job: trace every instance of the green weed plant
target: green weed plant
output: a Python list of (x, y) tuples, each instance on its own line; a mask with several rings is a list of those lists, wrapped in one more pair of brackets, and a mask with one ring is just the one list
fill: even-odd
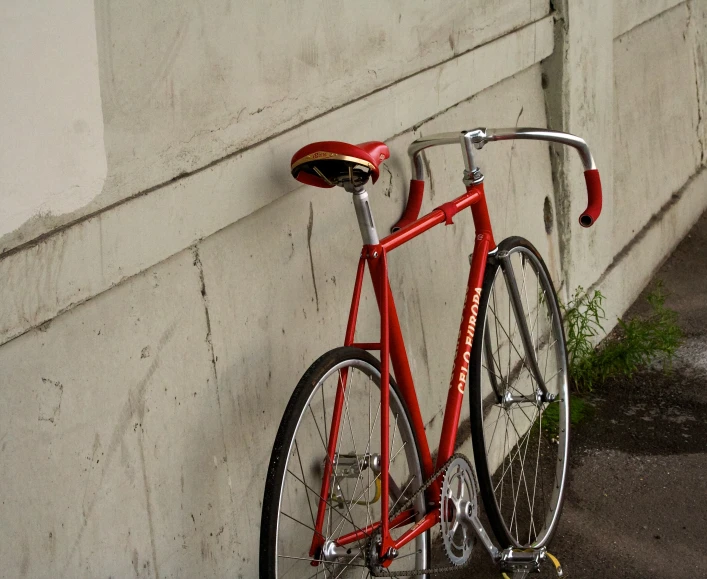
[(594, 345), (604, 330), (602, 323), (606, 318), (603, 306), (605, 298), (599, 291), (585, 293), (582, 287), (578, 287), (573, 297), (566, 305), (560, 304), (565, 322), (570, 378), (576, 392), (591, 391), (594, 387), (609, 378), (619, 376), (631, 377), (637, 371), (647, 367), (656, 359), (662, 361), (664, 369), (669, 367), (673, 357), (682, 340), (682, 333), (677, 323), (677, 313), (665, 306), (665, 293), (659, 281), (647, 297), (651, 312), (643, 318), (635, 317), (627, 321), (619, 318), (616, 330), (595, 349)]
[(605, 334), (602, 322), (605, 318), (605, 311), (603, 305), (605, 298), (597, 289), (592, 293), (585, 293), (581, 286), (575, 290), (574, 295), (567, 304), (560, 303), (565, 326), (570, 379), (577, 390), (591, 390), (592, 384), (598, 379), (597, 356), (595, 345), (600, 335)]

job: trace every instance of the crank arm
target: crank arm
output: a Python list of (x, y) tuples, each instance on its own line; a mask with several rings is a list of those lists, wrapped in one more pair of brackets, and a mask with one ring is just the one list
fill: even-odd
[(541, 565), (547, 558), (553, 563), (558, 577), (563, 577), (563, 571), (558, 560), (544, 548), (538, 549), (526, 549), (510, 548), (500, 551), (493, 543), (476, 514), (467, 512), (466, 517), (481, 542), (493, 560), (499, 562), (504, 579), (525, 579), (529, 573), (538, 573)]
[(484, 546), (491, 557), (495, 561), (500, 561), (502, 553), (499, 550), (493, 543), (480, 521), (477, 514), (470, 512), (464, 513), (468, 523), (473, 529), (479, 539)]

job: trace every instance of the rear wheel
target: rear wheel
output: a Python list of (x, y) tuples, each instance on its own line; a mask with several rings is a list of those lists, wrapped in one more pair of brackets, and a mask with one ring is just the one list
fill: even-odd
[[(355, 348), (343, 347), (330, 351), (314, 363), (301, 379), (289, 402), (278, 432), (271, 457), (266, 483), (263, 505), (260, 542), (260, 577), (269, 579), (282, 578), (368, 578), (367, 551), (371, 536), (370, 526), (381, 519), (380, 481), (381, 417), (380, 394), (380, 364), (371, 354)], [(420, 457), (406, 407), (391, 376), (388, 445), (390, 455), (389, 506), (391, 513), (417, 490), (423, 482)], [(322, 533), (325, 545), (311, 557), (310, 552), (318, 513), (324, 466), (328, 460), (327, 448), (332, 427), (336, 393), (343, 383), (344, 393), (332, 478), (324, 497), (325, 511)], [(429, 558), (429, 531), (403, 547), (388, 570), (393, 571), (428, 567)], [(390, 533), (395, 539), (412, 526), (424, 511), (424, 492), (414, 502), (415, 513)], [(341, 546), (340, 539), (346, 535), (365, 530), (360, 538)]]
[[(471, 377), (471, 412), (474, 455), (483, 503), (495, 535), (502, 547), (541, 547), (548, 544), (557, 526), (566, 486), (570, 423), (567, 363), (564, 333), (556, 297), (546, 266), (535, 248), (527, 240), (516, 237), (504, 240), (489, 258), (480, 299), (476, 337), (471, 351), (475, 371)], [(535, 358), (539, 373), (550, 395), (544, 397), (532, 369), (531, 353)], [(530, 352), (525, 350), (518, 313), (522, 315), (529, 331)], [(512, 277), (515, 281), (521, 304), (512, 305)]]

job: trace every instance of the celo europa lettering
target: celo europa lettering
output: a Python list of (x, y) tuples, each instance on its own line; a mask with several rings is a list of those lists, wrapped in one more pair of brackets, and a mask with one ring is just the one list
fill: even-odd
[(473, 343), (480, 299), (481, 288), (475, 288), (469, 318), (467, 322), (465, 344), (468, 348), (464, 353), (462, 357), (463, 361), (458, 374), (457, 379), (452, 382), (457, 384), (457, 389), (460, 394), (464, 393), (466, 381), (468, 374), (470, 362), (470, 349)]

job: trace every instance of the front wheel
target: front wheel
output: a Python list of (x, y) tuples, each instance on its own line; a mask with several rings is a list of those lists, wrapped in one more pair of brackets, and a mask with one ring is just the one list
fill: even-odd
[[(570, 423), (567, 358), (564, 333), (556, 296), (547, 268), (536, 249), (525, 239), (514, 237), (503, 241), (489, 258), (480, 299), (472, 358), (475, 371), (471, 377), (471, 416), (473, 447), (482, 498), (493, 531), (502, 547), (542, 547), (548, 544), (557, 526), (566, 487)], [(549, 394), (545, 395), (537, 379), (538, 372)], [(527, 339), (523, 340), (521, 326), (528, 329)], [(531, 355), (537, 363), (534, 370)]]
[[(381, 518), (380, 472), (381, 441), (380, 364), (368, 351), (343, 346), (321, 356), (302, 377), (290, 400), (280, 425), (272, 453), (264, 493), (260, 540), (260, 579), (320, 577), (324, 579), (370, 577), (367, 565), (372, 555), (369, 549), (375, 540), (375, 525)], [(389, 510), (393, 511), (421, 487), (423, 480), (420, 456), (406, 407), (392, 376), (390, 380), (389, 441)], [(428, 568), (430, 539), (427, 531), (401, 548), (389, 571)], [(424, 492), (415, 499), (410, 516), (390, 532), (394, 539), (410, 528), (425, 512)], [(328, 487), (322, 490), (324, 469), (328, 460), (332, 474)], [(337, 439), (333, 458), (327, 452), (333, 430)], [(341, 391), (339, 412), (335, 411), (337, 391)], [(311, 546), (316, 533), (320, 546), (313, 550)]]

